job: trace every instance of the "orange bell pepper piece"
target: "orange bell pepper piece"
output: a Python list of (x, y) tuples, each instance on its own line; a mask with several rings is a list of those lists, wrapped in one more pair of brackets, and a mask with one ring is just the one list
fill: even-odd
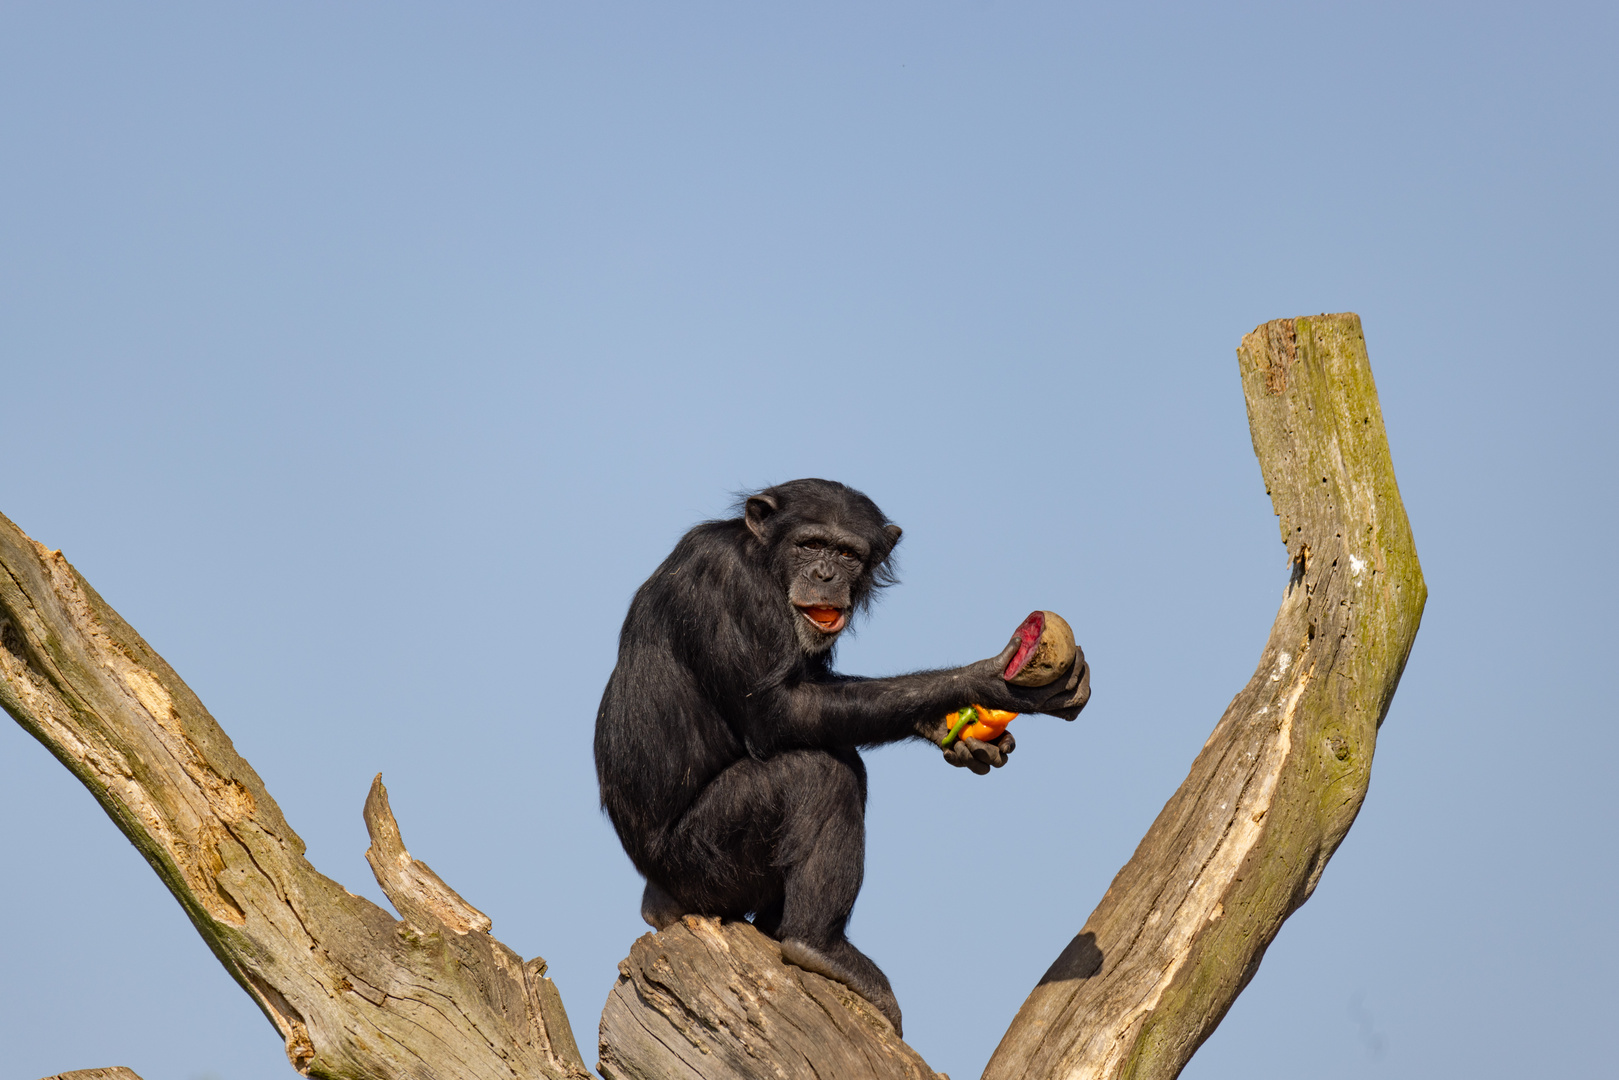
[(950, 731), (940, 745), (942, 749), (947, 749), (962, 737), (968, 737), (982, 741), (989, 741), (999, 737), (1010, 722), (1020, 714), (1013, 712), (989, 709), (976, 705), (970, 705), (949, 716), (946, 721), (952, 724)]

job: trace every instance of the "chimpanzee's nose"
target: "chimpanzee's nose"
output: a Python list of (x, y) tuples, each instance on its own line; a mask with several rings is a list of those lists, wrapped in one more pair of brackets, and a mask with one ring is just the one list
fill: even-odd
[(812, 573), (815, 578), (822, 581), (829, 582), (833, 580), (835, 576), (834, 571), (829, 567), (823, 564), (818, 564), (813, 569)]

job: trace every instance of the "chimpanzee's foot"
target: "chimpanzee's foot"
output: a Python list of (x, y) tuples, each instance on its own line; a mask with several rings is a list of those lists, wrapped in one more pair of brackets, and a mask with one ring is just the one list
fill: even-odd
[(896, 1035), (903, 1037), (901, 1011), (887, 978), (873, 962), (846, 940), (835, 943), (829, 950), (818, 949), (798, 938), (788, 938), (780, 942), (782, 958), (786, 962), (844, 984), (872, 1004), (893, 1025)]
[(649, 880), (644, 889), (640, 912), (643, 920), (655, 930), (660, 931), (677, 922), (685, 913), (677, 902), (661, 888)]

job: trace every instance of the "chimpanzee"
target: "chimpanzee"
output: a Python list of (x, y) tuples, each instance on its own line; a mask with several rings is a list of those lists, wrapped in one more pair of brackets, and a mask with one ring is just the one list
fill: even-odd
[[(805, 478), (762, 490), (743, 499), (740, 516), (694, 526), (636, 594), (622, 628), (617, 662), (596, 717), (595, 753), (602, 803), (635, 867), (647, 878), (641, 915), (658, 930), (689, 914), (744, 918), (781, 943), (784, 960), (842, 982), (877, 1006), (900, 1029), (901, 1013), (885, 975), (844, 934), (862, 880), (867, 776), (857, 748), (914, 738), (940, 743), (947, 733), (946, 715), (969, 704), (1074, 719), (1089, 699), (1089, 670), (1080, 652), (1068, 677), (1049, 687), (1019, 688), (1001, 678), (1017, 639), (1000, 656), (961, 667), (886, 678), (847, 677), (831, 670), (833, 645), (852, 617), (868, 606), (876, 590), (893, 582), (891, 555), (902, 533), (867, 496), (838, 482)], [(993, 742), (961, 741), (946, 751), (947, 761), (982, 774), (1003, 764), (1015, 743), (1008, 732)]]

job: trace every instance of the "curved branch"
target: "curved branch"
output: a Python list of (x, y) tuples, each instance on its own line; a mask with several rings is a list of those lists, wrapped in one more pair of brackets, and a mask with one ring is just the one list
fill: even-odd
[(215, 955), (278, 1028), (294, 1068), (312, 1077), (512, 1080), (516, 1077), (588, 1078), (543, 959), (525, 962), (487, 933), (489, 921), (405, 851), (378, 777), (365, 811), (374, 846), (368, 854), (384, 891), (406, 917), (400, 920), (320, 874), (304, 859), (304, 846), (254, 772), (185, 683), (97, 594), (58, 551), (49, 552), (0, 516), (0, 704), (80, 779), (169, 887)]
[(1367, 789), (1376, 734), (1392, 699), (1420, 621), (1426, 590), (1395, 478), (1358, 316), (1344, 314), (1274, 321), (1246, 336), (1237, 353), (1254, 444), (1293, 570), (1257, 671), (1222, 716), (1190, 771), (1089, 919), (1025, 1002), (989, 1064), (985, 1080), (1037, 1078), (1174, 1078), (1217, 1025), (1254, 972), (1285, 919), (1307, 900), (1358, 811)]

